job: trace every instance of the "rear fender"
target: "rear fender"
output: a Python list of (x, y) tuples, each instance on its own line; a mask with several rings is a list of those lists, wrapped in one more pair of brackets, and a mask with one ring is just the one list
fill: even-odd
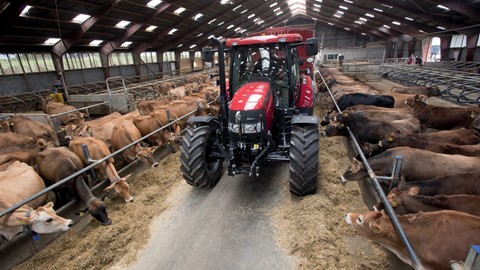
[(297, 107), (302, 109), (307, 108), (312, 108), (314, 103), (315, 97), (315, 89), (313, 81), (311, 77), (306, 75), (303, 75), (301, 81), (302, 79), (300, 86), (300, 93)]

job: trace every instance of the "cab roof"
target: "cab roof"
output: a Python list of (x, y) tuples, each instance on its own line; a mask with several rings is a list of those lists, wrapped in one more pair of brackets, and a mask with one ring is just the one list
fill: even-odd
[(256, 36), (241, 38), (235, 38), (227, 39), (226, 44), (227, 47), (236, 46), (241, 46), (258, 44), (277, 43), (285, 43), (302, 42), (302, 36), (299, 34), (282, 34), (278, 35), (268, 35)]

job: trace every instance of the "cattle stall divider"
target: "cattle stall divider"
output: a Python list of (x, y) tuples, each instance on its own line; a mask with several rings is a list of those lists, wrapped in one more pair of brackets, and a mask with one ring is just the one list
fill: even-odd
[[(384, 205), (386, 211), (395, 229), (403, 243), (412, 261), (413, 267), (418, 270), (423, 270), (424, 268), (420, 261), (420, 260), (403, 230), (398, 218), (395, 213), (392, 207), (389, 203), (387, 197), (382, 188), (379, 181), (381, 179), (386, 180), (391, 178), (386, 177), (382, 177), (376, 176), (375, 172), (371, 168), (355, 136), (348, 126), (345, 126), (356, 151), (361, 158), (364, 165), (367, 170), (369, 177), (375, 189), (381, 200)], [(324, 79), (321, 73), (317, 71), (325, 86), (338, 112), (342, 113), (328, 85)], [(392, 174), (392, 178), (396, 177), (400, 173), (401, 162), (402, 158), (396, 156), (394, 168)]]
[[(82, 174), (90, 170), (109, 159), (149, 137), (154, 134), (165, 129), (182, 120), (189, 117), (197, 112), (199, 108), (198, 108), (155, 130), (136, 141), (131, 143), (103, 158), (99, 159), (73, 174), (65, 178), (35, 194), (7, 208), (0, 212), (0, 218), (14, 211), (23, 205), (43, 195), (64, 184)], [(12, 257), (7, 254), (0, 252), (0, 258), (2, 258), (2, 263), (0, 265), (0, 269), (9, 269), (29, 258), (39, 251), (32, 241), (30, 235), (27, 236), (29, 240), (27, 240), (24, 234), (22, 234), (7, 242), (0, 246), (0, 251), (3, 251), (6, 248), (10, 250), (16, 251), (19, 249), (13, 243), (17, 243), (24, 248), (30, 248), (30, 254), (26, 255)], [(56, 210), (57, 214), (65, 214), (66, 209), (71, 209), (73, 204), (74, 204), (78, 201), (73, 200)], [(91, 190), (96, 192), (106, 186), (110, 183), (110, 179), (106, 179), (95, 185)], [(62, 235), (63, 233), (57, 233), (50, 235), (41, 236), (48, 239), (48, 242), (43, 244), (42, 249), (55, 239), (52, 235)], [(128, 164), (117, 172), (120, 174), (138, 162), (138, 160)], [(3, 261), (4, 258), (8, 259), (8, 263)], [(11, 241), (13, 245), (9, 245)], [(157, 147), (157, 150), (161, 147)]]

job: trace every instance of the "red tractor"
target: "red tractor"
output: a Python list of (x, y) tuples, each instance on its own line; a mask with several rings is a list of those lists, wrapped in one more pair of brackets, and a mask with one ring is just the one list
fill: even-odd
[[(230, 70), (227, 85), (225, 75), (224, 47), (218, 39), (212, 39), (217, 47), (219, 67), (220, 103), (220, 112), (218, 117), (210, 116), (191, 118), (181, 146), (181, 170), (187, 183), (196, 187), (213, 188), (222, 176), (225, 160), (228, 175), (244, 174), (258, 176), (262, 166), (271, 161), (290, 161), (290, 191), (298, 195), (307, 195), (316, 191), (317, 186), (319, 147), (318, 118), (313, 115), (313, 104), (315, 96), (315, 88), (309, 68), (301, 70), (302, 61), (313, 62), (312, 58), (300, 60), (299, 50), (302, 49), (309, 58), (318, 52), (318, 41), (313, 38), (304, 39), (299, 33), (287, 33), (287, 34), (256, 36), (228, 39), (226, 43), (230, 57)], [(207, 48), (204, 52), (204, 60), (212, 63), (214, 50)]]

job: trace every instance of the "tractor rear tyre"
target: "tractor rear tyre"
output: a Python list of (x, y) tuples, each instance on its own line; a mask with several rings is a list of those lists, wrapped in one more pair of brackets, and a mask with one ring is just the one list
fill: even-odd
[(319, 135), (317, 125), (293, 125), (291, 134), (290, 147), (290, 175), (289, 188), (291, 192), (297, 195), (302, 196), (316, 192), (317, 186), (317, 182), (319, 162)]
[(180, 157), (181, 165), (180, 169), (186, 182), (194, 187), (205, 188), (212, 188), (217, 184), (221, 177), (223, 168), (223, 160), (217, 158), (213, 158), (209, 155), (212, 151), (212, 147), (215, 147), (215, 141), (216, 139), (214, 130), (209, 125), (201, 125), (199, 126), (191, 126), (186, 129), (186, 133), (183, 137), (183, 142), (180, 147), (181, 153)]

